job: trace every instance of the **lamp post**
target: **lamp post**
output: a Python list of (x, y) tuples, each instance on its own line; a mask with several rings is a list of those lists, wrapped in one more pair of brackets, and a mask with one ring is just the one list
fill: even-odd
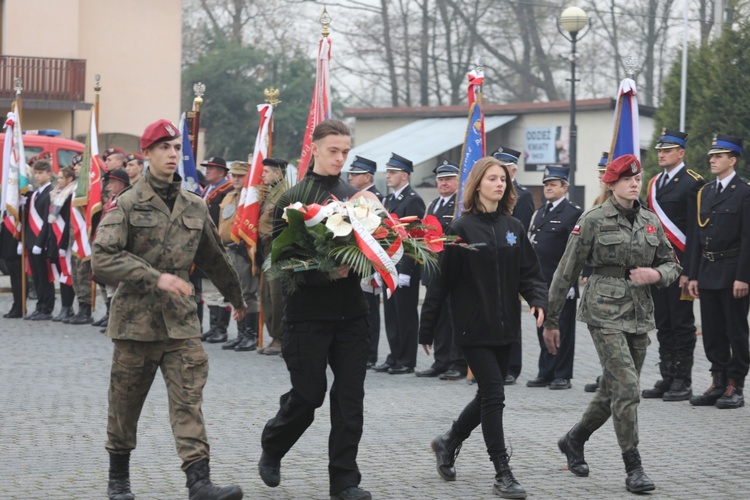
[[(572, 48), (570, 57), (571, 69), (570, 125), (569, 136), (569, 191), (571, 201), (578, 202), (575, 192), (575, 176), (577, 156), (576, 102), (576, 94), (575, 90), (576, 78), (576, 45), (577, 41), (587, 34), (591, 26), (590, 20), (582, 9), (576, 6), (572, 6), (565, 9), (557, 21), (557, 27), (562, 36), (571, 42)], [(579, 37), (579, 32), (585, 30)]]

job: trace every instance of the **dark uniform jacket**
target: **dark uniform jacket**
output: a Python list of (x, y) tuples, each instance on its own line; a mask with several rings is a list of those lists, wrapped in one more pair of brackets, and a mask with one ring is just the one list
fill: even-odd
[(519, 342), (521, 327), (519, 292), (529, 304), (547, 310), (547, 287), (536, 255), (522, 225), (517, 219), (495, 212), (464, 215), (452, 223), (448, 233), (458, 235), (463, 243), (474, 245), (474, 250), (455, 246), (446, 246), (440, 260), (440, 273), (428, 287), (421, 313), (419, 344), (432, 344), (436, 325), (446, 298), (450, 297), (451, 309), (455, 334), (454, 339), (457, 346), (490, 346), (505, 345)]
[(376, 184), (374, 184), (369, 187), (365, 190), (373, 193), (382, 203), (382, 201), (384, 197), (379, 191), (375, 185)]
[[(243, 302), (238, 277), (221, 242), (204, 201), (196, 195), (181, 188), (181, 178), (175, 173), (172, 185), (153, 177), (148, 170), (146, 175), (116, 198), (116, 203), (102, 219), (93, 244), (92, 267), (94, 272), (105, 280), (120, 283), (112, 300), (107, 335), (112, 338), (145, 341), (157, 341), (172, 338), (180, 339), (198, 337), (201, 333), (194, 294), (182, 296), (160, 290), (155, 286), (161, 273), (175, 274), (186, 281), (193, 261), (215, 285), (225, 298), (236, 308), (242, 308)], [(172, 193), (174, 203), (172, 211), (156, 191)]]
[[(550, 285), (555, 271), (563, 255), (569, 236), (582, 214), (582, 209), (566, 199), (562, 199), (558, 205), (545, 215), (546, 204), (535, 213), (529, 232), (529, 237), (539, 259), (546, 282)], [(577, 297), (579, 292), (576, 280), (575, 288)]]
[(234, 190), (231, 182), (225, 178), (223, 182), (218, 186), (214, 187), (208, 196), (204, 198), (209, 210), (210, 217), (216, 227), (219, 227), (221, 207), (220, 206), (225, 196)]
[[(304, 271), (304, 281), (296, 291), (290, 294), (284, 291), (285, 322), (336, 321), (354, 319), (368, 314), (369, 308), (360, 284), (360, 277), (352, 272), (345, 278), (332, 280), (325, 274), (318, 271)], [(333, 196), (344, 202), (359, 191), (338, 176), (323, 176), (310, 171), (302, 181), (281, 195), (274, 211), (274, 224), (273, 233), (275, 238), (285, 229), (286, 223), (282, 217), (284, 208), (295, 202), (324, 204)]]
[[(690, 280), (698, 280), (699, 288), (714, 290), (732, 288), (735, 280), (750, 284), (750, 185), (736, 174), (721, 194), (716, 195), (716, 181), (708, 183), (699, 191), (697, 203), (698, 213), (696, 243), (691, 260)], [(712, 260), (702, 255), (705, 252), (711, 252)], [(727, 257), (713, 252), (729, 252)]]
[[(699, 190), (706, 182), (700, 175), (684, 166), (662, 189), (658, 189), (655, 184), (651, 188), (656, 190), (655, 198), (657, 202), (665, 214), (686, 237), (685, 251), (683, 252), (673, 245), (676, 254), (683, 268), (682, 274), (687, 276), (690, 269), (690, 262), (693, 252), (691, 248), (695, 243), (696, 198)], [(652, 182), (658, 185), (660, 176), (655, 176)], [(647, 201), (649, 209), (654, 210), (649, 197)]]
[[(50, 199), (50, 194), (52, 187), (50, 183), (42, 191), (38, 191), (36, 196), (31, 193), (27, 195), (28, 198), (26, 207), (27, 213), (26, 249), (31, 249), (35, 246), (39, 246), (43, 250), (42, 255), (44, 255), (49, 243), (50, 233), (50, 226), (48, 222), (48, 218), (51, 200)], [(37, 237), (31, 229), (31, 207), (32, 201), (40, 219), (41, 231)]]
[(512, 215), (522, 223), (526, 231), (528, 231), (532, 216), (535, 210), (533, 196), (527, 188), (513, 180), (513, 184), (516, 192), (517, 200)]
[[(425, 215), (433, 215), (438, 219), (441, 225), (443, 232), (446, 232), (453, 221), (455, 217), (455, 205), (457, 197), (455, 192), (444, 205), (435, 213), (435, 207), (438, 206), (442, 197), (439, 197), (433, 200), (428, 207)], [(429, 286), (433, 273), (427, 272), (423, 268), (422, 273), (422, 284), (425, 286)]]
[[(414, 216), (423, 217), (425, 213), (425, 205), (423, 200), (410, 185), (406, 185), (396, 199), (392, 194), (386, 197), (384, 201), (384, 206), (390, 214), (395, 214), (399, 217)], [(420, 265), (412, 259), (404, 256), (397, 265), (397, 270), (399, 274), (406, 274), (410, 275), (413, 283), (420, 278)]]

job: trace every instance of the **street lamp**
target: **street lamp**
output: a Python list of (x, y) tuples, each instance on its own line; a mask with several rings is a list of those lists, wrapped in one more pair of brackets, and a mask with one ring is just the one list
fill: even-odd
[[(582, 9), (576, 6), (570, 6), (563, 11), (560, 17), (557, 21), (557, 26), (558, 30), (563, 37), (570, 41), (572, 45), (572, 49), (570, 57), (571, 69), (570, 125), (569, 136), (569, 190), (571, 201), (578, 201), (575, 192), (575, 175), (577, 155), (577, 134), (575, 114), (576, 112), (576, 95), (575, 91), (576, 75), (576, 42), (588, 33), (591, 25), (590, 20)], [(579, 33), (585, 29), (583, 33), (579, 35)]]

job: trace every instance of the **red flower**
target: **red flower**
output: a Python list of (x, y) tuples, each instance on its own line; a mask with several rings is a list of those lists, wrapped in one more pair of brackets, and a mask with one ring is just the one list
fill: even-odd
[(395, 222), (399, 220), (398, 216), (395, 214), (390, 214), (390, 217), (384, 218), (383, 222), (390, 228), (399, 236), (402, 238), (408, 238), (408, 235), (406, 231), (403, 226), (406, 224)]
[(443, 251), (445, 238), (443, 238), (444, 234), (442, 228), (442, 226), (437, 218), (433, 215), (428, 215), (423, 219), (422, 224), (425, 226), (423, 238), (428, 248), (437, 253)]
[(372, 234), (372, 236), (377, 240), (382, 239), (387, 237), (389, 233), (388, 229), (382, 226), (379, 226)]

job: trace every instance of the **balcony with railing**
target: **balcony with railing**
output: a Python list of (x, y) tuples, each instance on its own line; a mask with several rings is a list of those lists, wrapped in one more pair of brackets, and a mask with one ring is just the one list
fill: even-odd
[(68, 59), (13, 56), (1, 55), (0, 60), (0, 102), (5, 103), (16, 98), (15, 77), (21, 77), (23, 90), (21, 95), (26, 107), (41, 109), (53, 109), (64, 110), (85, 109), (89, 107), (84, 101), (85, 93), (86, 61), (78, 59)]

